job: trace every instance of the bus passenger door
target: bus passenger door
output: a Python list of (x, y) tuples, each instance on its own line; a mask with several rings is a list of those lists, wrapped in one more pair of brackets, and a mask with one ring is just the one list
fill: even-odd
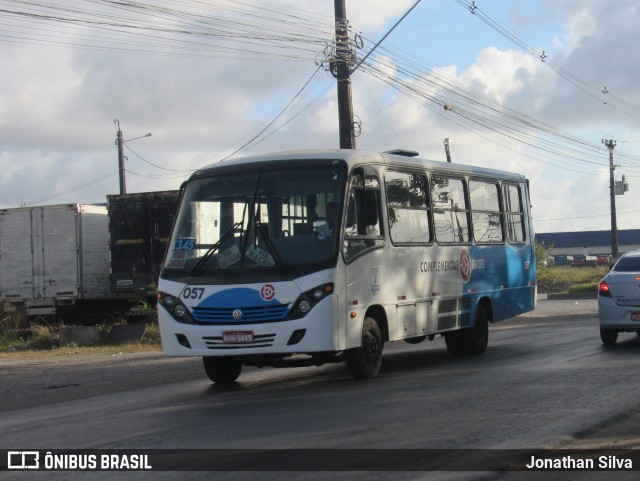
[[(346, 262), (347, 323), (347, 347), (355, 347), (361, 344), (362, 325), (367, 307), (374, 305), (383, 305), (385, 287), (383, 267), (385, 239), (381, 211), (381, 195), (379, 182), (376, 173), (365, 173), (363, 169), (357, 169), (352, 178), (347, 204), (343, 248), (343, 255)], [(377, 321), (381, 331), (388, 333), (388, 327), (385, 321), (386, 316), (378, 316)], [(357, 313), (355, 318), (349, 317), (352, 312)]]

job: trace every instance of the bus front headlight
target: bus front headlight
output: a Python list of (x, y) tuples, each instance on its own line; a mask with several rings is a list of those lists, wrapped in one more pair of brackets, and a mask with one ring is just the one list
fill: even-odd
[(309, 301), (305, 299), (302, 299), (298, 305), (298, 308), (302, 314), (307, 314), (311, 308), (311, 305)]
[(328, 283), (302, 293), (295, 303), (288, 317), (290, 319), (297, 319), (306, 316), (315, 305), (323, 299), (333, 293), (334, 287), (333, 283)]
[(195, 323), (195, 320), (192, 316), (187, 307), (183, 304), (179, 298), (163, 293), (159, 293), (159, 305), (162, 305), (171, 315), (173, 319), (181, 323)]

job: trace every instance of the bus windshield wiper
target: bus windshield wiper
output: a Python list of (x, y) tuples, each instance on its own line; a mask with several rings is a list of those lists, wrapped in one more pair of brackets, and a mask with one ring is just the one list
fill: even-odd
[(230, 229), (226, 231), (223, 235), (214, 245), (209, 248), (199, 260), (193, 268), (190, 274), (195, 277), (199, 275), (206, 264), (224, 242), (226, 242), (242, 225), (241, 221), (233, 225)]
[(282, 272), (288, 272), (288, 266), (284, 262), (281, 257), (279, 253), (273, 244), (267, 231), (261, 227), (265, 227), (267, 226), (256, 220), (255, 225), (255, 229), (258, 234), (258, 236), (262, 238), (269, 252), (275, 261), (276, 265), (280, 268)]

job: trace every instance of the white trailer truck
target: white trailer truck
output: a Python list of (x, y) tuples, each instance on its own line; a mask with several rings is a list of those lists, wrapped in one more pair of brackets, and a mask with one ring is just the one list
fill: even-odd
[(0, 209), (0, 296), (1, 308), (5, 313), (21, 311), (29, 318), (86, 312), (103, 309), (116, 297), (111, 293), (109, 282), (108, 219), (106, 206), (86, 204), (57, 205)]

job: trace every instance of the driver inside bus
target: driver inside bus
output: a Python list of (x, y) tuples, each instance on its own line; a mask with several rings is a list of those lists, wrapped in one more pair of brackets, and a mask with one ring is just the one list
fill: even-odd
[(338, 217), (338, 204), (335, 202), (328, 202), (326, 206), (326, 213), (325, 215), (326, 223), (318, 227), (316, 231), (317, 231), (320, 240), (330, 236), (333, 236), (336, 230)]

